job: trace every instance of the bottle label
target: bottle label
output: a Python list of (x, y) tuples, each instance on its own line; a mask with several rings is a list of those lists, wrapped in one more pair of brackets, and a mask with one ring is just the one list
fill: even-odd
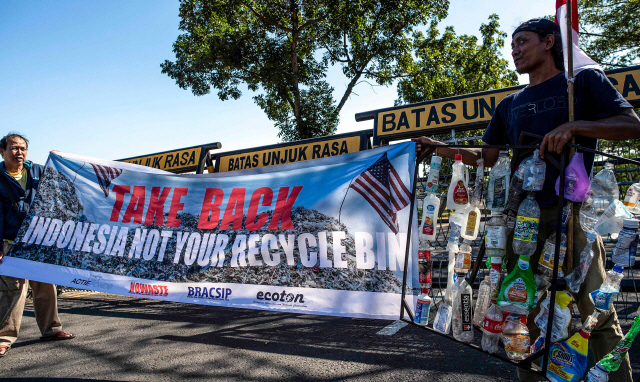
[(500, 264), (496, 264), (495, 268), (492, 264), (492, 268), (490, 270), (490, 281), (491, 285), (492, 295), (497, 294), (499, 291), (499, 284), (501, 275)]
[(506, 177), (502, 177), (494, 180), (494, 186), (494, 190), (493, 188), (494, 193), (493, 197), (492, 208), (500, 208), (505, 206), (506, 202)]
[(471, 253), (459, 252), (456, 255), (455, 269), (460, 270), (467, 270), (471, 268)]
[(465, 294), (461, 294), (462, 314), (462, 331), (473, 331), (472, 324), (472, 301), (471, 294)]
[(475, 211), (471, 211), (468, 216), (468, 218), (465, 233), (467, 236), (471, 236), (475, 233), (475, 229), (478, 215)]
[(514, 236), (514, 240), (518, 240), (530, 242), (537, 242), (538, 227), (539, 223), (539, 219), (527, 217), (519, 216), (518, 215), (515, 227)]
[(590, 297), (596, 309), (603, 311), (609, 311), (612, 306), (614, 299), (619, 292), (618, 291), (612, 292), (603, 292), (599, 289), (590, 293)]
[(464, 184), (463, 180), (458, 180), (456, 185), (454, 189), (453, 197), (456, 204), (463, 205), (468, 203), (468, 193)]
[(434, 221), (431, 217), (427, 216), (425, 216), (423, 225), (422, 232), (425, 235), (433, 235), (435, 231), (435, 228)]
[(430, 308), (431, 306), (431, 301), (418, 299), (416, 307), (416, 311), (414, 317), (414, 322), (415, 322), (421, 325), (426, 325), (428, 324)]
[(502, 226), (486, 226), (485, 237), (485, 242), (486, 248), (497, 249), (506, 249), (506, 227)]
[[(539, 265), (540, 265), (552, 271), (554, 266), (555, 248), (555, 243), (550, 243), (546, 242), (543, 251), (539, 260)], [(558, 266), (559, 270), (562, 266), (566, 253), (566, 246), (561, 246), (560, 249), (559, 260), (559, 264)]]
[(483, 326), (484, 330), (490, 333), (495, 334), (500, 334), (502, 331), (502, 321), (500, 320), (492, 320), (486, 316), (484, 317)]
[(506, 352), (510, 353), (523, 354), (528, 354), (530, 350), (530, 337), (528, 333), (516, 333), (514, 334), (503, 334), (503, 341), (504, 347)]
[(522, 278), (518, 278), (506, 287), (505, 294), (505, 300), (516, 303), (527, 303), (528, 299), (528, 295), (527, 290), (525, 283)]
[(442, 332), (447, 332), (449, 322), (451, 314), (451, 306), (447, 304), (442, 304), (439, 309), (439, 313), (438, 320), (434, 324), (434, 328)]
[(631, 207), (635, 207), (638, 201), (638, 198), (640, 194), (632, 187), (631, 186), (628, 190), (623, 203), (626, 206)]

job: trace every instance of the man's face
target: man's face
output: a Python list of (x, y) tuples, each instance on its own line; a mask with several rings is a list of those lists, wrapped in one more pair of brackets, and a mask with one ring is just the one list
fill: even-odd
[(549, 48), (548, 49), (549, 38), (553, 39), (553, 36), (549, 36), (541, 41), (540, 35), (534, 32), (528, 31), (522, 31), (514, 35), (511, 45), (512, 51), (512, 55), (516, 69), (519, 74), (524, 74), (532, 72), (549, 58), (554, 59), (548, 52)]
[(3, 150), (0, 148), (0, 154), (3, 157), (5, 162), (12, 167), (18, 165), (22, 165), (26, 159), (27, 155), (27, 146), (26, 142), (22, 139), (17, 137), (7, 138), (7, 148)]

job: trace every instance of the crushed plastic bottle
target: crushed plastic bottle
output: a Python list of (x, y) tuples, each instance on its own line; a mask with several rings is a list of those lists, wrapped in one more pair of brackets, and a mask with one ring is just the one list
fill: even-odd
[(473, 324), (479, 327), (482, 327), (485, 314), (489, 308), (491, 303), (491, 287), (490, 276), (485, 276), (484, 280), (480, 284), (478, 291), (478, 295), (475, 307), (474, 312)]
[[(584, 165), (583, 154), (578, 152), (576, 152), (565, 170), (565, 183), (564, 198), (576, 202), (584, 202), (589, 186), (589, 179)], [(557, 196), (559, 194), (560, 175), (557, 179), (555, 187)]]
[[(556, 296), (553, 325), (552, 327), (551, 338), (552, 343), (566, 339), (569, 335), (572, 315), (569, 305), (573, 299), (571, 295), (565, 291), (557, 292)], [(540, 335), (532, 347), (532, 354), (542, 349), (545, 341), (549, 312), (550, 297), (547, 297), (542, 303), (540, 313), (535, 317), (534, 322), (540, 329)]]
[(602, 236), (611, 235), (611, 239), (617, 239), (619, 233), (622, 229), (624, 219), (630, 219), (633, 217), (620, 201), (614, 200), (600, 217), (594, 227), (595, 231)]
[(427, 178), (427, 182), (425, 192), (436, 194), (438, 190), (439, 180), (442, 158), (436, 155), (432, 155), (430, 164), (430, 168), (429, 173)]
[(481, 158), (476, 160), (477, 164), (476, 177), (475, 187), (471, 198), (472, 202), (476, 201), (476, 205), (481, 206), (482, 202), (484, 187), (484, 160), (485, 159)]
[(420, 240), (435, 240), (437, 236), (437, 223), (441, 200), (434, 194), (430, 193), (423, 199), (422, 219), (422, 223), (420, 229)]
[(600, 360), (599, 364), (609, 372), (617, 371), (625, 356), (632, 344), (640, 329), (640, 316), (635, 317), (631, 327), (623, 339), (619, 341), (615, 348)]
[(487, 208), (493, 211), (500, 212), (504, 211), (507, 205), (509, 187), (510, 169), (510, 160), (508, 156), (508, 151), (500, 151), (499, 157), (496, 163), (493, 167), (489, 175), (488, 193), (487, 200)]
[(623, 224), (623, 229), (619, 232), (618, 241), (612, 253), (612, 261), (616, 264), (622, 267), (633, 267), (635, 260), (638, 243), (638, 229), (639, 221), (635, 219), (624, 219)]
[(483, 350), (492, 354), (499, 352), (499, 342), (502, 336), (502, 331), (503, 313), (497, 304), (495, 299), (493, 299), (489, 308), (483, 318), (482, 330), (483, 334), (481, 344)]
[(597, 363), (589, 372), (587, 376), (586, 382), (606, 382), (610, 379), (608, 377), (609, 371), (604, 368), (600, 363)]
[(460, 213), (456, 213), (452, 216), (450, 216), (449, 220), (449, 224), (450, 228), (448, 242), (447, 247), (449, 248), (456, 244), (456, 247), (459, 243), (462, 223), (464, 217), (461, 211)]
[(453, 165), (451, 182), (448, 190), (447, 207), (448, 209), (457, 210), (464, 210), (469, 203), (468, 180), (468, 170), (462, 162), (462, 156), (459, 154), (455, 154), (455, 161)]
[(533, 193), (529, 192), (526, 199), (521, 204), (518, 210), (517, 220), (514, 232), (513, 243), (513, 251), (519, 255), (532, 256), (536, 250), (537, 246), (537, 238), (540, 215), (540, 209), (538, 204), (533, 197)]
[(438, 309), (433, 325), (433, 329), (441, 333), (445, 334), (449, 334), (451, 327), (452, 316), (452, 312), (451, 301), (445, 300), (439, 305)]
[(462, 245), (460, 245), (459, 249), (456, 255), (455, 265), (454, 270), (457, 273), (468, 273), (471, 267), (472, 251), (469, 240), (465, 239)]
[(590, 293), (590, 297), (597, 311), (602, 312), (608, 312), (612, 307), (614, 298), (619, 292), (620, 284), (623, 277), (623, 268), (618, 265), (614, 265), (612, 270), (608, 271), (606, 274), (606, 278), (600, 288)]
[(595, 175), (590, 183), (590, 191), (592, 196), (605, 198), (610, 202), (619, 199), (619, 190), (614, 171), (614, 165), (608, 162), (604, 164), (604, 168)]
[(524, 315), (528, 315), (535, 303), (536, 285), (532, 270), (529, 263), (530, 257), (522, 255), (519, 258), (517, 266), (506, 276), (502, 284), (498, 298), (498, 303), (503, 311), (513, 313)]
[(526, 196), (526, 191), (523, 190), (524, 176), (524, 170), (531, 157), (521, 162), (517, 169), (511, 177), (509, 193), (507, 207), (504, 212), (508, 232), (510, 233), (514, 230), (518, 209), (522, 201)]
[(505, 226), (506, 222), (503, 215), (499, 213), (491, 217), (486, 223), (485, 226), (485, 247), (488, 249), (497, 249), (504, 250), (506, 249), (507, 235), (507, 230)]
[[(553, 273), (556, 243), (556, 235), (557, 225), (553, 232), (546, 241), (538, 263), (538, 270), (544, 275), (548, 277), (552, 277)], [(562, 267), (566, 253), (567, 245), (566, 227), (562, 225), (561, 230), (562, 233), (561, 238), (558, 269), (558, 276), (562, 278)]]
[(535, 150), (531, 160), (527, 164), (524, 170), (524, 178), (523, 189), (527, 191), (542, 191), (545, 179), (546, 167), (546, 163), (541, 159), (539, 154), (539, 150)]
[(453, 299), (453, 307), (452, 330), (454, 338), (460, 341), (470, 343), (473, 339), (473, 310), (472, 289), (462, 274), (459, 274), (454, 286)]
[(416, 308), (414, 318), (414, 322), (419, 325), (423, 326), (427, 326), (429, 320), (429, 316), (431, 305), (432, 300), (429, 296), (427, 287), (422, 289), (422, 294), (419, 295), (417, 299)]
[(515, 314), (509, 314), (502, 325), (502, 340), (508, 357), (513, 360), (523, 360), (530, 354), (530, 336), (529, 331), (526, 325), (526, 316)]
[(565, 277), (569, 290), (577, 294), (581, 285), (584, 281), (594, 256), (594, 253), (592, 247), (597, 238), (597, 234), (590, 232), (586, 232), (587, 239), (587, 243), (580, 255), (579, 264), (574, 268), (570, 274)]

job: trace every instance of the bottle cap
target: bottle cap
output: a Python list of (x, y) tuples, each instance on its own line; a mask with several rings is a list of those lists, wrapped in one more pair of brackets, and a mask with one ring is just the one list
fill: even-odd
[(640, 222), (636, 219), (624, 219), (623, 222), (623, 226), (624, 228), (633, 229), (638, 229), (639, 223)]
[(591, 336), (591, 332), (590, 334), (589, 332), (582, 329), (579, 332), (580, 336), (581, 336), (586, 339), (587, 339)]
[(493, 256), (491, 258), (491, 264), (502, 264), (502, 259), (501, 257)]
[(462, 155), (460, 154), (455, 154), (455, 160), (458, 161), (462, 161)]
[(606, 162), (604, 166), (607, 169), (614, 169), (614, 167), (615, 167), (613, 163), (607, 162)]
[(570, 293), (566, 291), (561, 291), (563, 292), (558, 292), (556, 295), (556, 303), (562, 308), (566, 308), (573, 299), (573, 298)]
[(427, 288), (422, 288), (422, 293), (426, 295), (428, 295), (428, 293), (429, 289)]
[(624, 269), (623, 267), (617, 264), (616, 263), (613, 267), (613, 271), (617, 272), (618, 273), (622, 273)]

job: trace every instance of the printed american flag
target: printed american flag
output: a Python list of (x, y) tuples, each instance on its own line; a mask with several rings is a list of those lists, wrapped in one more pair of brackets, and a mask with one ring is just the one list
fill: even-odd
[(95, 164), (91, 163), (97, 176), (98, 182), (106, 197), (109, 195), (111, 181), (118, 177), (122, 172), (123, 170), (119, 169)]
[(379, 214), (383, 220), (396, 235), (399, 231), (396, 213), (410, 204), (411, 193), (403, 183), (399, 175), (389, 161), (386, 152), (373, 165), (368, 168), (354, 180), (350, 186), (352, 188), (365, 198)]

